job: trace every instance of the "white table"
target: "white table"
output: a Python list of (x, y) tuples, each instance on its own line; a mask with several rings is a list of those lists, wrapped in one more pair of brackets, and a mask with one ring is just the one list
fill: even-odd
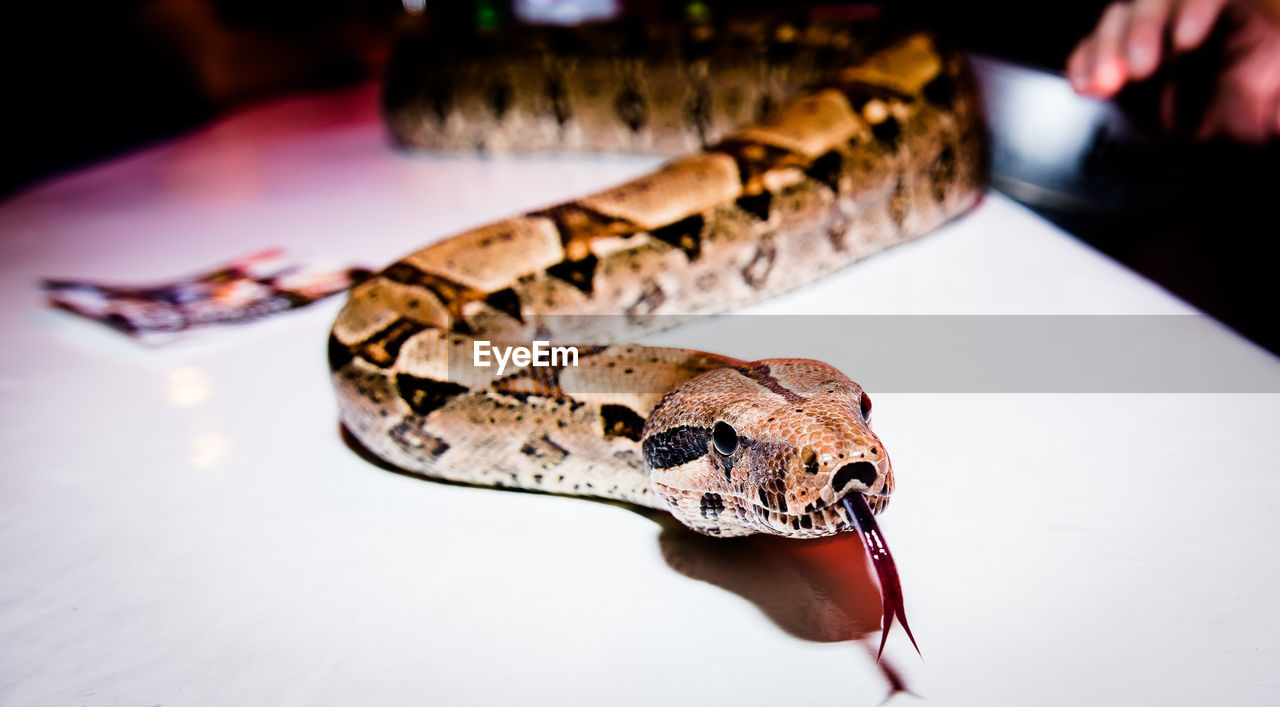
[[(324, 354), (327, 328), (339, 301), (154, 350), (44, 305), (34, 283), (40, 275), (152, 282), (274, 245), (379, 266), (435, 237), (639, 174), (657, 162), (649, 158), (563, 157), (504, 160), (400, 154), (388, 148), (370, 87), (255, 107), (170, 142), (41, 185), (0, 204), (0, 389), (4, 458), (0, 486), (0, 700), (6, 704), (550, 704), (604, 701), (615, 704), (879, 704), (890, 688), (872, 658), (879, 601), (851, 537), (827, 546), (701, 540), (620, 507), (574, 499), (448, 486), (390, 473), (362, 461), (341, 442)], [(1263, 704), (1280, 698), (1280, 610), (1276, 609), (1280, 396), (1272, 394), (887, 394), (875, 396), (877, 429), (893, 454), (901, 491), (881, 522), (898, 561), (922, 661), (895, 628), (885, 659), (913, 692), (942, 704)], [(995, 193), (976, 212), (937, 233), (759, 308), (759, 313), (1036, 314), (1186, 314), (1190, 308)], [(1216, 341), (1275, 374), (1277, 362), (1224, 330), (1213, 331)]]

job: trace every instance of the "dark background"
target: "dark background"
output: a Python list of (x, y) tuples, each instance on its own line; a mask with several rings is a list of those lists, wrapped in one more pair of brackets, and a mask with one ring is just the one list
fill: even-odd
[[(0, 52), (5, 99), (0, 118), (0, 199), (54, 174), (186, 131), (240, 105), (285, 91), (309, 90), (358, 81), (377, 74), (393, 35), (399, 4), (385, 0), (136, 0), (120, 2), (8, 3), (0, 13)], [(1275, 302), (1277, 168), (1280, 158), (1276, 142), (1258, 148), (1225, 142), (1197, 143), (1151, 128), (1150, 139), (1108, 144), (1075, 168), (1120, 190), (1108, 203), (1031, 203), (1032, 207), (1086, 241), (1275, 352), (1280, 352), (1280, 326), (1272, 312)], [(882, 3), (887, 12), (908, 22), (936, 27), (956, 46), (1059, 72), (1074, 44), (1094, 27), (1106, 3), (1074, 0), (1059, 3), (918, 1)], [(206, 61), (209, 51), (198, 39), (211, 23), (225, 46), (234, 44), (246, 80), (223, 82)], [(471, 0), (427, 5), (466, 21), (480, 15), (500, 21), (509, 14), (502, 2)], [(1154, 100), (1149, 85), (1125, 92), (1121, 100), (1139, 125), (1151, 126)], [(1215, 48), (1209, 45), (1175, 80), (1210, 86)], [(687, 3), (630, 3), (628, 9), (650, 16), (679, 16)], [(709, 10), (780, 7), (779, 2), (711, 2)]]

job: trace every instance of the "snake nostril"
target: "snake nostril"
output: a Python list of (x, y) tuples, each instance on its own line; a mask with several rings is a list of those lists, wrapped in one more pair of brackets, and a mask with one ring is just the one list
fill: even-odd
[(832, 481), (832, 487), (837, 492), (842, 491), (850, 482), (855, 480), (861, 483), (864, 487), (869, 489), (874, 483), (878, 477), (878, 472), (874, 464), (866, 461), (860, 461), (845, 465), (835, 472)]

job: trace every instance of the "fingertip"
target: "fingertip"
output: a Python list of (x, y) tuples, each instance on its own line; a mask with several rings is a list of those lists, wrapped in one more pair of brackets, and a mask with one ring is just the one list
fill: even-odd
[(1173, 42), (1175, 47), (1180, 50), (1188, 50), (1193, 49), (1199, 45), (1203, 37), (1203, 21), (1193, 16), (1183, 15), (1175, 26), (1173, 34)]
[(1065, 75), (1072, 87), (1076, 92), (1081, 92), (1085, 86), (1083, 50), (1084, 45), (1082, 42), (1071, 54), (1067, 60), (1065, 70)]
[(1134, 31), (1126, 48), (1126, 55), (1129, 72), (1133, 78), (1140, 80), (1148, 78), (1155, 72), (1160, 60), (1160, 53), (1159, 36), (1157, 32), (1149, 31), (1145, 28), (1141, 31)]
[(1089, 94), (1107, 97), (1118, 91), (1127, 78), (1127, 67), (1124, 57), (1128, 28), (1132, 19), (1133, 7), (1126, 2), (1113, 2), (1105, 11), (1092, 40), (1092, 51), (1086, 72), (1088, 86), (1086, 90)]
[(1124, 85), (1126, 78), (1125, 64), (1121, 57), (1115, 55), (1100, 59), (1095, 68), (1092, 82), (1092, 86), (1095, 92), (1104, 96), (1114, 95)]
[(1091, 73), (1093, 56), (1096, 50), (1095, 43), (1092, 38), (1086, 38), (1077, 46), (1068, 59), (1067, 76), (1074, 90), (1079, 93), (1088, 93), (1091, 83)]
[(1173, 28), (1173, 45), (1180, 50), (1188, 50), (1196, 48), (1205, 41), (1224, 4), (1218, 0), (1190, 0), (1181, 6)]

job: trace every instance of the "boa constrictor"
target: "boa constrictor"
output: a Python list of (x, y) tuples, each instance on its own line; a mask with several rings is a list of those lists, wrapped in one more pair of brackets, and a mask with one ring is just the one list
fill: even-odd
[[(920, 236), (977, 203), (982, 190), (984, 142), (975, 96), (963, 62), (922, 33), (884, 41), (873, 51), (831, 27), (783, 25), (762, 29), (773, 43), (756, 63), (716, 58), (742, 48), (744, 34), (730, 32), (702, 54), (677, 46), (678, 60), (621, 58), (575, 46), (572, 62), (543, 45), (488, 56), (419, 78), (415, 92), (388, 86), (389, 121), (402, 142), (437, 147), (681, 150), (691, 143), (702, 148), (625, 185), (452, 236), (405, 257), (355, 288), (331, 331), (329, 358), (344, 425), (373, 455), (414, 474), (472, 484), (605, 498), (666, 510), (696, 532), (720, 536), (766, 533), (802, 538), (862, 529), (881, 575), (887, 626), (902, 609), (895, 574), (871, 514), (883, 510), (895, 485), (889, 456), (869, 425), (870, 400), (860, 386), (826, 363), (794, 359), (743, 361), (705, 352), (614, 343), (696, 316), (719, 312), (790, 290), (891, 245)], [(583, 342), (576, 365), (524, 366), (501, 374), (474, 361), (477, 340)], [(782, 68), (773, 56), (777, 43), (790, 43), (795, 64)], [(754, 104), (761, 119), (733, 130), (733, 119)], [(792, 100), (778, 111), (760, 103), (777, 96)]]

